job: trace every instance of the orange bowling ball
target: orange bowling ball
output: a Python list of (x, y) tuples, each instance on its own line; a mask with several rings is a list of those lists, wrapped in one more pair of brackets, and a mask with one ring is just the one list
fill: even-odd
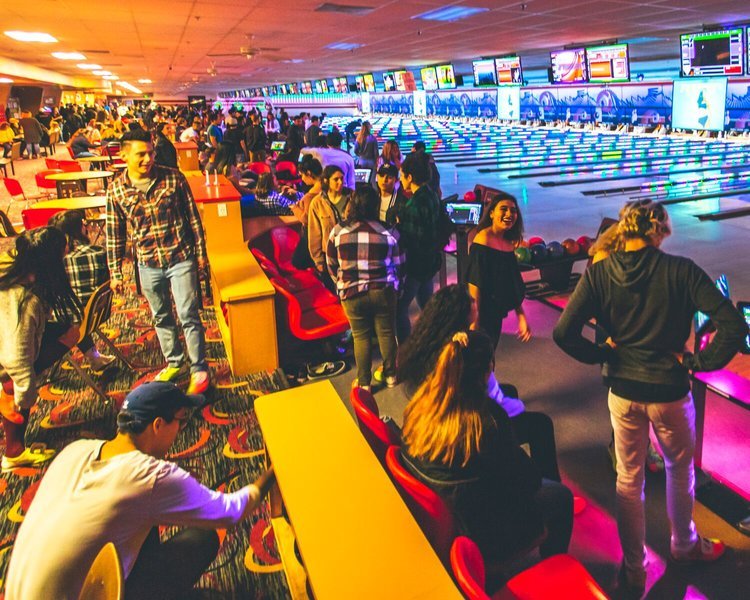
[(562, 243), (566, 255), (571, 256), (578, 255), (581, 251), (581, 247), (576, 241), (571, 238), (566, 238)]

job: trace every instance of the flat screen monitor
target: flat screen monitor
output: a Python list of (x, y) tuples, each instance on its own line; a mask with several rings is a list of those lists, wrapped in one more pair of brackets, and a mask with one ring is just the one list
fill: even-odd
[(288, 89), (290, 94), (298, 94), (299, 92), (298, 84), (296, 83), (292, 83), (288, 84)]
[(364, 80), (363, 75), (356, 75), (355, 77), (355, 81), (356, 91), (359, 92), (364, 92), (365, 90)]
[(280, 94), (286, 95), (288, 93), (287, 84), (279, 84), (279, 90)]
[(261, 88), (261, 92), (263, 96), (268, 96), (269, 94), (269, 88), (265, 86)]
[(554, 51), (550, 53), (552, 69), (552, 83), (559, 84), (567, 84), (584, 83), (588, 81), (588, 74), (584, 48)]
[(272, 95), (274, 95), (278, 94), (278, 86), (276, 85), (272, 85), (274, 86), (270, 86), (270, 91)]
[(284, 150), (285, 142), (283, 141), (273, 141), (270, 146), (271, 150), (277, 152), (283, 151)]
[(369, 183), (371, 177), (372, 169), (364, 168), (355, 168), (355, 183)]
[(433, 91), (438, 89), (437, 75), (436, 72), (435, 67), (426, 67), (421, 69), (420, 73), (422, 82), (422, 86), (425, 91)]
[[(747, 326), (750, 327), (750, 302), (738, 302), (737, 307), (740, 313), (743, 317)], [(743, 347), (740, 351), (744, 354), (750, 354), (750, 334), (745, 336), (745, 341)]]
[(346, 77), (337, 77), (333, 79), (334, 89), (335, 93), (348, 93), (348, 83)]
[(323, 93), (322, 90), (321, 82), (320, 80), (316, 80), (315, 82), (314, 80), (314, 89), (317, 94)]
[(495, 58), (495, 67), (497, 82), (500, 85), (522, 85), (523, 79), (523, 75), (520, 56)]
[(321, 93), (329, 93), (329, 88), (327, 80), (320, 80)]
[(617, 44), (613, 45), (588, 47), (586, 49), (586, 57), (590, 82), (595, 83), (607, 83), (628, 82), (630, 78), (628, 44)]
[[(700, 311), (697, 311), (694, 316), (694, 328), (696, 336), (702, 335), (708, 328), (710, 324), (710, 318), (704, 313)], [(714, 281), (717, 288), (725, 298), (730, 299), (730, 291), (728, 281), (725, 274), (722, 274)]]
[(393, 72), (383, 72), (384, 91), (386, 92), (395, 91), (396, 87), (395, 80), (395, 76)]
[(497, 84), (497, 75), (495, 69), (495, 63), (494, 59), (485, 59), (473, 61), (473, 69), (474, 83), (475, 87), (489, 86), (493, 86)]
[(452, 222), (457, 225), (477, 225), (481, 216), (483, 207), (482, 203), (454, 202), (447, 202), (445, 205), (446, 211)]
[(407, 70), (394, 71), (395, 85), (397, 91), (416, 91), (416, 84), (413, 73)]
[(680, 36), (681, 50), (681, 76), (686, 77), (744, 75), (744, 31), (740, 27), (726, 30), (684, 34)]
[(375, 86), (374, 77), (372, 73), (366, 73), (363, 75), (364, 87), (364, 91), (369, 92), (375, 92)]
[(437, 79), (438, 88), (442, 90), (447, 89), (454, 89), (457, 87), (453, 64), (437, 65), (435, 68)]
[(307, 94), (311, 94), (313, 93), (313, 89), (312, 82), (310, 81), (306, 81), (304, 82), (303, 83), (303, 93)]
[(674, 81), (672, 100), (672, 127), (676, 129), (723, 131), (725, 126), (725, 119), (727, 88), (727, 78), (697, 78), (695, 79), (678, 79)]

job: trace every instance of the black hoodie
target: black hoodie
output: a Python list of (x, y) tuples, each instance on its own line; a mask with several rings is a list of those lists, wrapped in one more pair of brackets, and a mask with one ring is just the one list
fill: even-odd
[[(689, 259), (664, 253), (652, 246), (636, 251), (615, 253), (587, 269), (572, 295), (554, 331), (554, 340), (568, 354), (580, 361), (589, 364), (601, 363), (604, 377), (671, 386), (687, 386), (689, 382), (688, 370), (709, 371), (724, 367), (741, 347), (748, 328), (736, 309), (718, 290), (705, 272)], [(686, 352), (681, 365), (674, 354), (684, 352), (694, 313), (698, 310), (707, 313), (718, 330), (712, 342), (695, 356)], [(593, 316), (616, 344), (615, 350), (605, 344), (597, 345), (582, 337), (583, 326)]]

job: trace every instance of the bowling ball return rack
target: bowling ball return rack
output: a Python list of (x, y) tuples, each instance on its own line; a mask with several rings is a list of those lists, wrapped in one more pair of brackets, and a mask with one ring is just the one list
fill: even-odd
[(572, 291), (580, 278), (581, 274), (572, 272), (573, 266), (576, 262), (588, 260), (588, 256), (584, 254), (569, 256), (541, 261), (537, 263), (518, 263), (522, 274), (537, 270), (539, 274), (538, 279), (525, 280), (526, 288), (526, 298), (535, 299), (566, 292)]

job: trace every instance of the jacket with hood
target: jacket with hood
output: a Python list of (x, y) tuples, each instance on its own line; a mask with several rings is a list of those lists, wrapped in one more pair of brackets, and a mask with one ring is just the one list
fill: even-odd
[[(689, 386), (688, 370), (709, 371), (723, 368), (740, 349), (748, 328), (736, 309), (718, 290), (705, 272), (689, 259), (664, 253), (655, 247), (648, 246), (638, 251), (616, 253), (590, 267), (581, 278), (553, 333), (556, 343), (567, 353), (579, 361), (590, 364), (602, 363), (603, 377), (670, 386)], [(694, 314), (698, 310), (708, 314), (717, 330), (712, 342), (695, 355), (684, 352)], [(582, 336), (583, 325), (593, 316), (611, 338), (617, 347), (591, 342)], [(684, 353), (682, 364), (675, 358), (677, 353)]]

